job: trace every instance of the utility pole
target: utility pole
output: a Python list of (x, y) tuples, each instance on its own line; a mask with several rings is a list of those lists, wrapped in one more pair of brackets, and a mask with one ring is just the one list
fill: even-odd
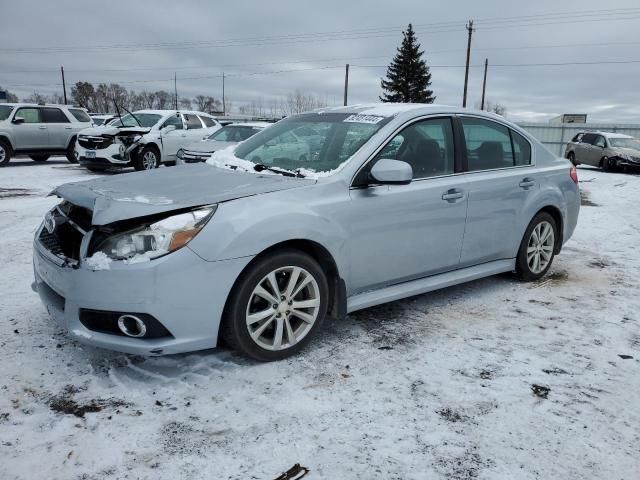
[(225, 95), (225, 74), (226, 73), (222, 72), (222, 102), (223, 112), (223, 116), (226, 116), (226, 112)]
[(65, 82), (64, 69), (62, 65), (61, 67), (61, 71), (62, 81), (64, 100), (64, 104), (67, 105), (66, 82), (65, 84)]
[(347, 106), (348, 102), (348, 92), (349, 72), (349, 64), (346, 64), (345, 72), (344, 91), (344, 106)]
[(488, 59), (485, 59), (484, 73), (484, 77), (482, 90), (481, 109), (482, 110), (484, 110), (485, 100), (486, 87), (487, 75), (488, 63)]
[(177, 84), (177, 75), (175, 71), (174, 74), (174, 96), (175, 106), (175, 110), (178, 110), (178, 103)]
[(467, 95), (468, 77), (469, 71), (470, 55), (471, 43), (473, 28), (473, 20), (470, 20), (466, 26), (468, 33), (468, 41), (466, 58), (465, 77), (464, 86), (463, 101), (462, 105), (464, 109), (466, 107)]

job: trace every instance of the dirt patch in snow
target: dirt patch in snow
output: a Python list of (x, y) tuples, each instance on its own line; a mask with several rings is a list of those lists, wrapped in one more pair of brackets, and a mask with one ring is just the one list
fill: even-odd
[(580, 190), (581, 204), (581, 206), (589, 206), (596, 207), (600, 206), (600, 205), (590, 200), (589, 194), (584, 190)]
[(0, 199), (12, 198), (23, 197), (33, 196), (37, 194), (33, 190), (21, 188), (0, 188)]

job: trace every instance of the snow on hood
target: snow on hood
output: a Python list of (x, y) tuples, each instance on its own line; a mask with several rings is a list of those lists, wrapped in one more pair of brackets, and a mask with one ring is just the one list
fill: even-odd
[(239, 198), (277, 191), (313, 184), (314, 180), (299, 178), (285, 177), (281, 175), (268, 175), (216, 168), (204, 163), (199, 163), (175, 168), (163, 168), (150, 171), (129, 173), (79, 182), (69, 183), (59, 186), (50, 193), (77, 205), (92, 211), (92, 224), (103, 225), (118, 221), (227, 201)]

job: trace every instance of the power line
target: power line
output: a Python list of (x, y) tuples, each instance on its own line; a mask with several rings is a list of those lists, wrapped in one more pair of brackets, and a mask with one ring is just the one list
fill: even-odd
[[(0, 52), (27, 53), (61, 53), (111, 51), (115, 50), (126, 51), (204, 48), (219, 48), (323, 41), (352, 40), (356, 39), (377, 38), (397, 35), (397, 30), (402, 27), (374, 27), (363, 29), (256, 37), (248, 37), (205, 41), (150, 43), (144, 44), (120, 44), (85, 46), (30, 47), (2, 48)], [(490, 18), (479, 20), (476, 23), (484, 29), (553, 25), (568, 23), (572, 24), (607, 20), (611, 21), (634, 20), (640, 17), (640, 8), (597, 10), (578, 12), (560, 12), (549, 14), (528, 15), (513, 17)], [(459, 31), (460, 26), (457, 21), (449, 21), (426, 24), (416, 24), (418, 28), (430, 28), (416, 33), (424, 34), (443, 33)], [(558, 15), (569, 15), (568, 19), (558, 19)]]

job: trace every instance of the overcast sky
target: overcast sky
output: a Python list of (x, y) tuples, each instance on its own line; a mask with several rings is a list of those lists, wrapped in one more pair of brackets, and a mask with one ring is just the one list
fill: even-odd
[[(433, 88), (439, 104), (461, 105), (463, 88), (467, 19), (477, 20), (473, 37), (468, 105), (473, 106), (480, 101), (484, 58), (489, 58), (488, 99), (505, 105), (511, 119), (545, 121), (559, 113), (588, 113), (590, 121), (640, 122), (640, 4), (635, 0), (602, 1), (580, 0), (551, 1), (397, 0), (388, 3), (359, 0), (286, 1), (276, 0), (222, 2), (113, 0), (107, 2), (23, 0), (5, 2), (2, 8), (3, 26), (0, 30), (0, 85), (24, 98), (35, 91), (46, 94), (61, 90), (59, 67), (64, 64), (68, 85), (78, 81), (121, 83), (129, 89), (173, 89), (173, 72), (177, 71), (179, 95), (191, 97), (200, 94), (221, 97), (221, 71), (227, 74), (226, 91), (235, 106), (256, 99), (280, 98), (296, 88), (322, 97), (330, 104), (341, 104), (345, 63), (352, 63), (348, 103), (376, 102), (380, 93), (379, 81), (400, 42), (402, 29), (412, 22), (432, 72)], [(498, 65), (633, 61), (625, 63), (531, 66), (502, 66)]]

